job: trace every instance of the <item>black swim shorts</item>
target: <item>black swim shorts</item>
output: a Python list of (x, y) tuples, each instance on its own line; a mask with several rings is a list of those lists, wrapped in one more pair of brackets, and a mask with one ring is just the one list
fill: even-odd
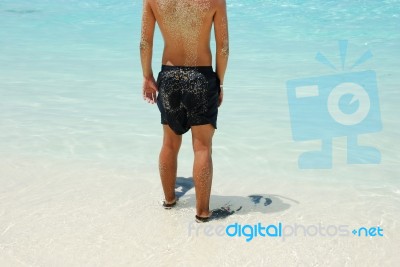
[(161, 123), (169, 125), (176, 134), (181, 135), (187, 132), (191, 126), (199, 125), (210, 124), (216, 129), (217, 128), (218, 100), (220, 92), (220, 82), (216, 74), (213, 70), (211, 66), (187, 67), (162, 65), (161, 71), (158, 75), (157, 80), (158, 89), (157, 104), (161, 114)]

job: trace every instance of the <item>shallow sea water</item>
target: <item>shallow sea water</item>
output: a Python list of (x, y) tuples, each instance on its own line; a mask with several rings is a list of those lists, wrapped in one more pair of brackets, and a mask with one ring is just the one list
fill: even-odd
[[(205, 234), (205, 227), (194, 224), (195, 206), (191, 175), (193, 157), (190, 134), (185, 135), (179, 159), (177, 191), (181, 198), (175, 210), (161, 210), (162, 191), (157, 168), (157, 160), (162, 134), (158, 109), (142, 101), (139, 53), (141, 1), (106, 0), (64, 1), (16, 1), (2, 0), (0, 4), (0, 197), (0, 266), (200, 266), (204, 264), (211, 266), (397, 266), (400, 262), (398, 253), (400, 202), (399, 112), (400, 42), (400, 1), (228, 1), (230, 40), (230, 58), (225, 84), (225, 100), (219, 112), (218, 126), (213, 143), (214, 175), (211, 208), (228, 207), (236, 213), (226, 218), (210, 223), (212, 236)], [(297, 142), (293, 140), (286, 84), (287, 80), (372, 70), (376, 73), (382, 131), (359, 135), (359, 144), (376, 147), (381, 153), (381, 164), (346, 164), (346, 137), (333, 138), (333, 166), (327, 169), (299, 169), (298, 160), (301, 153), (320, 148), (320, 140)], [(256, 237), (247, 243), (245, 237), (217, 236), (212, 230), (232, 224), (279, 224), (288, 226), (303, 225), (310, 231), (305, 237), (299, 229), (298, 236), (280, 237)], [(313, 235), (312, 230), (319, 226), (338, 230), (339, 225), (347, 225), (348, 236)], [(355, 236), (350, 231), (361, 227), (379, 227), (383, 229), (384, 236)], [(155, 40), (153, 69), (156, 74), (160, 67), (162, 40), (158, 31)], [(342, 71), (338, 40), (348, 40), (347, 57)], [(374, 57), (352, 69), (348, 68), (368, 49)], [(314, 59), (319, 51), (336, 67), (336, 71)]]

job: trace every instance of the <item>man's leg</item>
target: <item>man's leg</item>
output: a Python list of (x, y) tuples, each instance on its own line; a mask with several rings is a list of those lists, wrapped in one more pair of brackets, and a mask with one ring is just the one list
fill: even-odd
[(213, 170), (212, 159), (211, 155), (212, 149), (212, 138), (215, 130), (211, 124), (195, 126), (191, 126), (192, 134), (192, 141), (194, 153), (194, 158), (193, 175), (195, 187), (196, 195), (196, 211), (198, 216), (203, 217), (207, 217), (210, 215), (209, 208), (209, 203), (211, 190)]
[(177, 158), (179, 150), (181, 145), (182, 139), (182, 135), (176, 135), (171, 128), (167, 125), (163, 125), (163, 132), (164, 132), (162, 148), (159, 157), (159, 170), (165, 198), (166, 203), (170, 203), (174, 202), (175, 198), (175, 186), (177, 171)]

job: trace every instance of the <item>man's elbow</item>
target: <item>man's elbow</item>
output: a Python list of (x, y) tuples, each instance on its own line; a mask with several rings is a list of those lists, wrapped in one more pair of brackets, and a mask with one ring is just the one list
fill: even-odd
[(217, 51), (220, 55), (224, 57), (228, 57), (229, 55), (229, 42), (225, 41), (223, 42), (222, 42), (218, 44), (217, 45)]
[(152, 43), (144, 39), (143, 38), (140, 42), (140, 46), (139, 44), (140, 51), (146, 51), (152, 48)]

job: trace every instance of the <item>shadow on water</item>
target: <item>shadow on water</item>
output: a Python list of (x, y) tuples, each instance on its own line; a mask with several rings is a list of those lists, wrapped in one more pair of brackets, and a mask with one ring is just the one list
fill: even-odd
[(4, 12), (18, 14), (28, 14), (41, 12), (39, 10), (29, 9), (6, 9), (8, 10), (4, 10)]
[[(246, 197), (242, 196), (227, 196), (211, 195), (211, 207), (213, 211), (213, 214), (216, 219), (223, 219), (235, 213), (242, 214), (247, 214), (255, 212), (266, 213), (270, 213), (283, 211), (288, 209), (292, 206), (288, 203), (300, 204), (298, 201), (283, 196), (270, 194), (251, 194)], [(194, 188), (194, 182), (192, 177), (187, 178), (181, 177), (177, 177), (175, 189), (176, 196), (181, 200), (178, 203), (177, 208), (182, 207), (195, 206), (195, 194), (186, 195), (187, 192)]]

